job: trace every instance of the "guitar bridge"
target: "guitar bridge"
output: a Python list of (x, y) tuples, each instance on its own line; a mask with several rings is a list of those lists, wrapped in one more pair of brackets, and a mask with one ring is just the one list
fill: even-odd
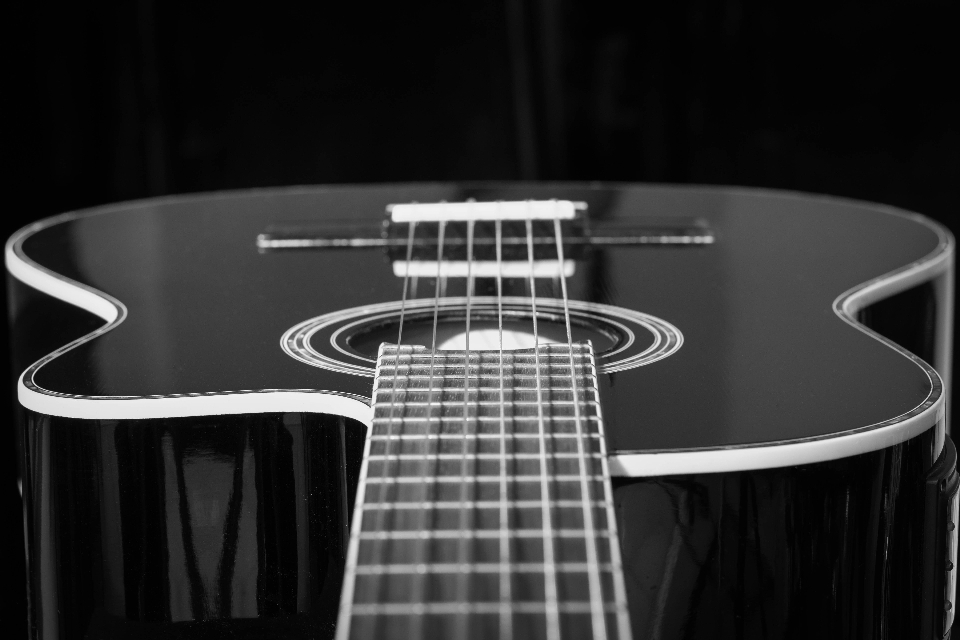
[(283, 250), (358, 249), (382, 248), (394, 263), (406, 260), (409, 223), (417, 222), (417, 230), (412, 245), (412, 259), (418, 261), (436, 260), (440, 223), (445, 222), (444, 257), (451, 261), (465, 261), (467, 252), (466, 221), (474, 221), (473, 256), (478, 261), (495, 261), (495, 223), (500, 220), (502, 261), (527, 261), (526, 221), (531, 220), (534, 260), (556, 260), (554, 220), (560, 220), (565, 257), (577, 261), (589, 247), (648, 246), (696, 247), (715, 243), (714, 233), (703, 219), (688, 217), (664, 217), (646, 216), (636, 221), (608, 221), (588, 218), (586, 204), (561, 200), (544, 201), (420, 203), (388, 205), (386, 218), (379, 224), (357, 224), (352, 221), (330, 221), (320, 224), (309, 222), (270, 226), (256, 238), (257, 249), (263, 252)]

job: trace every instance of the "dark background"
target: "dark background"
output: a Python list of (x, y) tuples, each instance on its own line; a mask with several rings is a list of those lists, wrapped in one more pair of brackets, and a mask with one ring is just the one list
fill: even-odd
[[(945, 1), (852, 3), (743, 1), (634, 3), (630, 8), (602, 0), (498, 0), (486, 3), (314, 3), (312, 7), (137, 1), (97, 3), (19, 3), (5, 8), (5, 175), (9, 180), (0, 231), (5, 235), (39, 217), (107, 202), (172, 193), (310, 183), (477, 179), (603, 180), (733, 184), (804, 190), (885, 202), (928, 214), (956, 230), (960, 188), (960, 105), (954, 95), (960, 70), (957, 3)], [(8, 592), (0, 623), (13, 636), (24, 636), (22, 535), (10, 420), (2, 446), (3, 531), (13, 538), (0, 566)], [(9, 405), (12, 377), (0, 402)]]

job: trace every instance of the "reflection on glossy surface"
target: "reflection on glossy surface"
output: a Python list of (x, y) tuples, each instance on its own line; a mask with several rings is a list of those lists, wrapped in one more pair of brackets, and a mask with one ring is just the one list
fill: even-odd
[(81, 421), (31, 416), (25, 437), (28, 472), (25, 481), (30, 582), (30, 621), (38, 637), (141, 637), (146, 634), (258, 633), (268, 621), (274, 638), (288, 631), (296, 637), (325, 637), (332, 629), (339, 592), (347, 530), (364, 428), (340, 418), (295, 414), (146, 421)]
[(921, 544), (924, 528), (922, 478), (932, 464), (936, 428), (922, 436), (888, 449), (832, 462), (762, 471), (617, 481), (615, 495), (634, 637), (666, 640), (766, 638), (789, 639), (828, 638), (867, 638), (895, 640), (918, 637), (921, 616), (931, 614), (920, 598), (922, 581), (931, 567), (924, 567)]
[[(363, 305), (400, 301), (403, 287), (382, 248), (260, 253), (255, 238), (272, 225), (308, 221), (317, 224), (345, 218), (377, 224), (388, 203), (565, 198), (589, 203), (590, 221), (634, 223), (650, 218), (703, 219), (716, 233), (717, 242), (694, 248), (602, 246), (584, 252), (568, 285), (573, 300), (610, 304), (663, 318), (684, 333), (686, 347), (654, 366), (622, 371), (609, 380), (605, 409), (613, 451), (718, 447), (823, 436), (884, 421), (921, 405), (931, 389), (925, 372), (899, 354), (839, 320), (831, 304), (844, 290), (937, 252), (941, 239), (933, 228), (878, 207), (847, 201), (733, 189), (648, 186), (508, 185), (491, 184), (284, 189), (196, 196), (121, 205), (44, 229), (24, 241), (23, 253), (44, 267), (116, 296), (130, 311), (123, 325), (43, 366), (34, 379), (44, 389), (79, 395), (158, 395), (262, 389), (328, 389), (370, 397), (370, 379), (309, 368), (277, 348), (282, 333), (307, 319)], [(478, 278), (477, 295), (496, 294), (492, 278)], [(432, 299), (433, 282), (422, 278), (416, 298)], [(448, 295), (462, 295), (463, 279), (448, 281)], [(538, 295), (558, 296), (558, 290), (543, 280)], [(18, 334), (22, 307), (11, 309)], [(163, 264), (157, 263), (157, 246), (163, 246)]]
[[(328, 311), (401, 299), (400, 283), (381, 251), (258, 254), (252, 241), (269, 223), (337, 214), (378, 221), (387, 202), (568, 195), (588, 201), (597, 219), (634, 220), (650, 214), (705, 217), (717, 232), (718, 243), (690, 251), (613, 247), (584, 253), (571, 283), (574, 298), (650, 312), (680, 326), (688, 340), (683, 350), (656, 365), (601, 377), (603, 407), (612, 451), (730, 446), (829, 435), (896, 416), (921, 402), (931, 386), (922, 370), (878, 341), (844, 324), (830, 310), (834, 298), (849, 287), (923, 257), (938, 246), (932, 230), (861, 204), (719, 189), (545, 187), (516, 185), (490, 188), (430, 187), (296, 190), (200, 197), (132, 205), (49, 229), (27, 241), (23, 250), (43, 266), (118, 296), (131, 311), (125, 324), (59, 359), (41, 372), (38, 381), (61, 393), (120, 395), (180, 394), (245, 389), (335, 389), (369, 397), (371, 380), (311, 368), (281, 352), (276, 341), (289, 326)], [(363, 427), (331, 416), (287, 414), (132, 421), (69, 420), (26, 413), (21, 423), (31, 628), (36, 638), (247, 637), (329, 637), (333, 630)], [(943, 424), (908, 442), (846, 460), (767, 471), (617, 481), (616, 501), (636, 638), (912, 638), (921, 612), (919, 542), (924, 532), (918, 489), (944, 438)], [(861, 312), (861, 320), (948, 373), (952, 304), (949, 272)], [(100, 324), (83, 313), (14, 282), (11, 299), (16, 367), (21, 371), (42, 356)], [(479, 281), (477, 295), (493, 295), (492, 283)], [(861, 247), (866, 223), (879, 225)]]
[[(323, 638), (332, 636), (344, 560), (348, 507), (353, 501), (364, 428), (358, 424), (323, 416), (275, 414), (265, 416), (190, 418), (139, 422), (68, 420), (31, 415), (25, 435), (27, 470), (24, 487), (30, 578), (30, 619), (36, 638), (259, 637)], [(908, 638), (922, 612), (919, 596), (924, 570), (919, 542), (924, 534), (920, 480), (932, 464), (943, 425), (893, 448), (838, 461), (775, 470), (617, 481), (615, 495), (632, 620), (636, 637), (679, 638)]]

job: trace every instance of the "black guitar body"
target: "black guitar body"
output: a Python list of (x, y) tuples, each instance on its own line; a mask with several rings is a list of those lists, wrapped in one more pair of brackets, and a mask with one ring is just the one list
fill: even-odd
[[(594, 342), (632, 631), (635, 638), (944, 638), (952, 621), (956, 552), (956, 452), (946, 430), (953, 305), (953, 238), (929, 219), (876, 205), (771, 192), (709, 188), (446, 184), (411, 186), (285, 189), (162, 199), (112, 206), (43, 221), (16, 234), (6, 247), (14, 366), (20, 374), (18, 427), (27, 547), (30, 630), (33, 638), (333, 638), (363, 451), (376, 345), (387, 340), (402, 292), (394, 229), (379, 231), (387, 204), (563, 198), (588, 204), (581, 244), (571, 241), (570, 300), (582, 301), (577, 330)], [(421, 276), (413, 316), (432, 313), (434, 279)], [(538, 280), (537, 296), (559, 298), (556, 281)], [(367, 238), (384, 241), (323, 246), (328, 238)], [(492, 279), (479, 278), (476, 295), (492, 299)], [(505, 293), (519, 301), (530, 294), (520, 281)], [(463, 285), (450, 279), (446, 297), (463, 296)], [(558, 312), (546, 301), (543, 330)], [(313, 239), (292, 249), (281, 240)]]

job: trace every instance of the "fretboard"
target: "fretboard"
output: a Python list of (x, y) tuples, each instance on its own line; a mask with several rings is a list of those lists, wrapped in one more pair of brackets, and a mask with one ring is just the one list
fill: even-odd
[(469, 367), (465, 367), (465, 351), (440, 351), (433, 355), (424, 347), (382, 345), (378, 358), (374, 391), (374, 420), (366, 444), (352, 528), (338, 626), (338, 638), (543, 638), (550, 640), (573, 638), (630, 638), (630, 634), (592, 347), (588, 342), (572, 346), (554, 344), (528, 350), (503, 352), (469, 352)]

